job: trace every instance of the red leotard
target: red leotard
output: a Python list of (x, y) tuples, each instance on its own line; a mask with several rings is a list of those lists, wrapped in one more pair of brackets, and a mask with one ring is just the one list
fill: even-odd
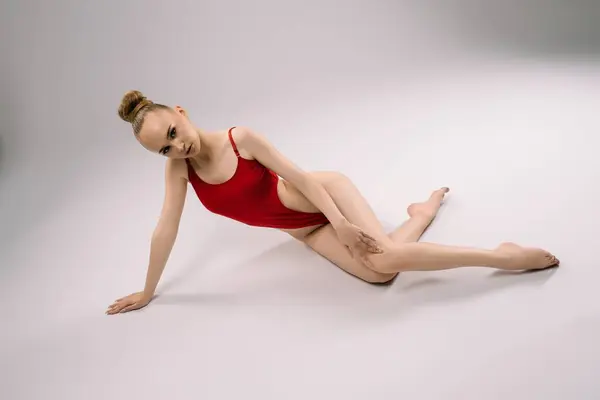
[(186, 158), (189, 180), (199, 199), (209, 211), (238, 221), (248, 225), (284, 229), (294, 229), (325, 224), (329, 221), (321, 212), (314, 213), (300, 212), (288, 208), (281, 202), (277, 192), (279, 177), (272, 171), (265, 167), (256, 160), (249, 160), (241, 157), (230, 132), (236, 127), (232, 127), (228, 133), (230, 141), (238, 161), (236, 171), (231, 179), (221, 184), (210, 184), (203, 181), (199, 178), (188, 159)]

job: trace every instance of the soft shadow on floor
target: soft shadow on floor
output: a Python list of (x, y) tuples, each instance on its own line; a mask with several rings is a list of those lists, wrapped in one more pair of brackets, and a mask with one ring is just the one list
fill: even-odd
[[(423, 272), (418, 272), (419, 278), (401, 282), (403, 276), (398, 277), (398, 282), (393, 293), (403, 300), (403, 304), (417, 305), (437, 303), (445, 303), (457, 300), (461, 301), (483, 295), (492, 291), (498, 291), (515, 285), (538, 286), (544, 285), (556, 271), (554, 268), (535, 272), (511, 272), (492, 270), (485, 270), (474, 267), (461, 270), (459, 275), (457, 270), (442, 271), (434, 273), (439, 276), (429, 277)], [(449, 277), (443, 278), (444, 274)]]
[(207, 282), (200, 273), (194, 273), (196, 279), (209, 289), (187, 290), (183, 292), (178, 289), (178, 283), (188, 279), (192, 266), (162, 289), (154, 301), (153, 306), (232, 307), (269, 307), (314, 309), (315, 313), (326, 314), (328, 318), (381, 320), (392, 319), (417, 311), (420, 307), (462, 302), (515, 286), (542, 286), (557, 270), (552, 269), (531, 273), (513, 273), (477, 268), (432, 272), (412, 272), (402, 274), (389, 284), (379, 285), (368, 284), (344, 272), (297, 242), (290, 240), (234, 266), (227, 266), (224, 273)]

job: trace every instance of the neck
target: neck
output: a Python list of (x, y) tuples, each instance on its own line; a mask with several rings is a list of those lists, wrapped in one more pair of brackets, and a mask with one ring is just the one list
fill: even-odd
[(209, 140), (207, 140), (207, 133), (201, 129), (195, 128), (198, 135), (199, 139), (201, 143), (201, 151), (191, 159), (200, 167), (209, 163), (213, 156), (213, 151), (209, 144)]

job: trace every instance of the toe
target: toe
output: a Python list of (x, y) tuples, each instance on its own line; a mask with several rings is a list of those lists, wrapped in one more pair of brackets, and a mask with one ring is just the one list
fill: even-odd
[(558, 260), (552, 255), (548, 255), (547, 257), (546, 255), (547, 262), (547, 266), (553, 266), (558, 264)]

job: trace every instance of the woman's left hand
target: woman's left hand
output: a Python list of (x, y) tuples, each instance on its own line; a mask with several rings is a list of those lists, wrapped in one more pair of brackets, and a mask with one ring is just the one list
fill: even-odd
[(366, 253), (372, 253), (379, 254), (383, 252), (383, 251), (377, 242), (375, 238), (366, 233), (359, 227), (347, 221), (336, 229), (337, 234), (340, 241), (348, 250), (353, 258), (359, 260), (363, 259)]

